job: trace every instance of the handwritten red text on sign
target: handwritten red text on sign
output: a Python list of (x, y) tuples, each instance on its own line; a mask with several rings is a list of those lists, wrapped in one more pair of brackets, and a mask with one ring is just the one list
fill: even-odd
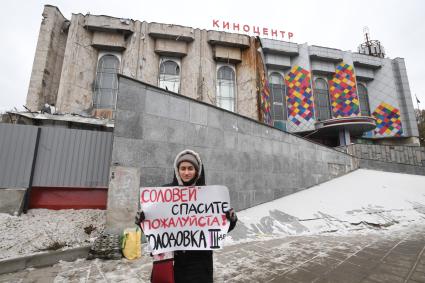
[(224, 213), (230, 208), (229, 201), (229, 194), (227, 188), (223, 186), (205, 186), (203, 187), (165, 187), (141, 188), (140, 193), (140, 203), (142, 208), (145, 213), (146, 219), (141, 225), (153, 253), (156, 254), (176, 250), (209, 250), (221, 248), (223, 239), (225, 239), (229, 224)]

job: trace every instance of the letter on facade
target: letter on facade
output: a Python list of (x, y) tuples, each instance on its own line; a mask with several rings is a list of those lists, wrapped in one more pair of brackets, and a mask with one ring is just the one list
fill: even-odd
[(293, 33), (292, 32), (288, 32), (288, 37), (290, 40), (293, 36)]
[(219, 23), (218, 25), (219, 20), (213, 20), (213, 27), (215, 27), (219, 28)]

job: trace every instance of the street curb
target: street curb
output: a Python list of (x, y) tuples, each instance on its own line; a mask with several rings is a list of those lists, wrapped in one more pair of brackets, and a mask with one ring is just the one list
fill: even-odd
[(31, 267), (40, 267), (53, 265), (57, 263), (61, 260), (66, 261), (73, 261), (79, 258), (87, 258), (90, 248), (89, 244), (88, 246), (84, 246), (60, 251), (53, 251), (40, 253), (32, 255), (9, 259), (0, 260), (0, 274), (10, 273), (22, 270)]

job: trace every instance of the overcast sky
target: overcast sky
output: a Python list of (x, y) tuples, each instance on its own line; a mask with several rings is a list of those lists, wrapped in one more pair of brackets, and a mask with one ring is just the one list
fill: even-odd
[(425, 110), (425, 26), (425, 1), (421, 0), (388, 1), (368, 0), (349, 1), (345, 0), (332, 1), (328, 0), (314, 1), (288, 1), (284, 0), (274, 1), (219, 0), (207, 1), (158, 0), (154, 1), (107, 1), (103, 0), (87, 1), (52, 1), (48, 2), (15, 0), (2, 2), (2, 14), (0, 18), (0, 31), (1, 45), (0, 60), (3, 64), (0, 77), (1, 92), (0, 111), (16, 108), (23, 109), (27, 93), (44, 4), (56, 5), (68, 20), (72, 13), (83, 13), (100, 14), (143, 21), (176, 24), (198, 28), (213, 29), (211, 20), (215, 19), (276, 29), (293, 32), (294, 36), (291, 41), (298, 43), (305, 43), (346, 50), (356, 51), (359, 44), (363, 42), (363, 27), (368, 25), (372, 39), (379, 39), (385, 48), (386, 54), (389, 58), (401, 57), (405, 59), (414, 104), (417, 108), (415, 93), (421, 102), (420, 108)]

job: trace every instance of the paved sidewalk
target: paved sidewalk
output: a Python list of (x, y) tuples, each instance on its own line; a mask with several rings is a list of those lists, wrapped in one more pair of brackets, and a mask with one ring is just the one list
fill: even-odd
[[(340, 283), (361, 282), (370, 283), (389, 282), (393, 283), (402, 282), (409, 282), (414, 283), (425, 282), (425, 226), (412, 226), (393, 232), (382, 230), (369, 233), (364, 233), (353, 232), (348, 235), (334, 235), (294, 236), (277, 239), (266, 239), (230, 246), (220, 251), (215, 252), (215, 282), (336, 282)], [(148, 256), (136, 261), (121, 260), (113, 261), (92, 260), (78, 260), (74, 262), (63, 262), (51, 267), (32, 269), (10, 274), (0, 275), (0, 282), (148, 282), (152, 262)]]
[(355, 234), (348, 236), (337, 236), (327, 235), (292, 237), (252, 243), (229, 247), (220, 252), (216, 253), (218, 261), (216, 265), (217, 269), (228, 269), (229, 273), (217, 272), (217, 282), (348, 282), (392, 282), (425, 282), (425, 227), (410, 229), (391, 234), (385, 233), (373, 233), (366, 235)]

